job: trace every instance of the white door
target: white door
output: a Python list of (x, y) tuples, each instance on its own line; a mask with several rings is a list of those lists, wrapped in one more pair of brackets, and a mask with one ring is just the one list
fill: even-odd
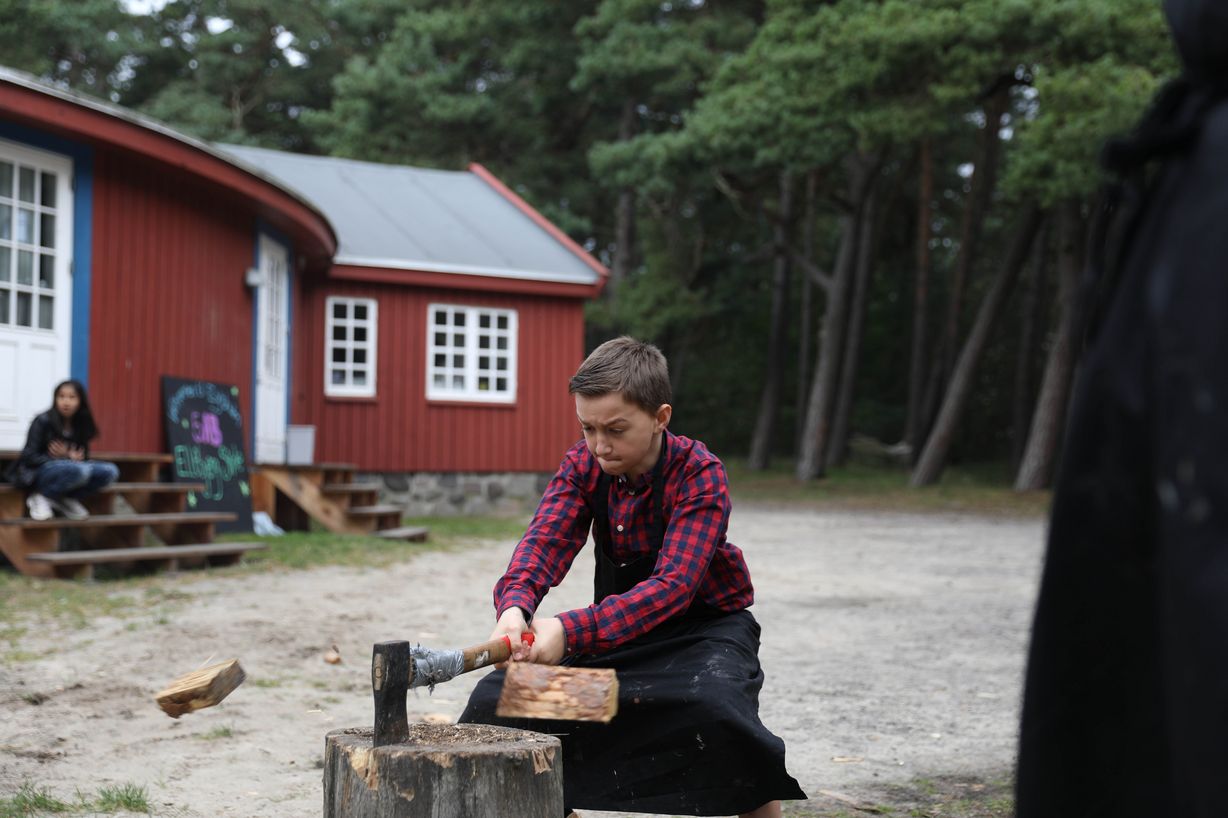
[(289, 286), (288, 251), (285, 246), (262, 234), (259, 239), (259, 267), (262, 280), (256, 291), (257, 307), (257, 360), (255, 410), (255, 444), (254, 461), (260, 463), (285, 463), (286, 448), (289, 350)]
[(22, 448), (32, 418), (52, 405), (54, 384), (69, 377), (71, 340), (72, 161), (68, 158), (0, 140), (0, 449)]

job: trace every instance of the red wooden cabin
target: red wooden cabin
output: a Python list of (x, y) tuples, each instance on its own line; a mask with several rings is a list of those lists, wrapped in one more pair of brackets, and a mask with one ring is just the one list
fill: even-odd
[(164, 450), (159, 387), (162, 374), (237, 384), (251, 458), (256, 463), (283, 463), (288, 425), (316, 427), (315, 460), (348, 462), (365, 471), (551, 471), (577, 432), (564, 385), (583, 355), (583, 304), (601, 291), (608, 271), (480, 166), (461, 172), (427, 170), (203, 143), (127, 110), (42, 83), (20, 72), (0, 68), (0, 449), (20, 448), (30, 418), (50, 405), (52, 384), (69, 376), (86, 383), (102, 433), (98, 449), (154, 453)]

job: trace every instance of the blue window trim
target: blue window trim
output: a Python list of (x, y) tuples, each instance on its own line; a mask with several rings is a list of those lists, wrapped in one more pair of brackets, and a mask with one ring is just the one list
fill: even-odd
[[(287, 335), (285, 393), (285, 418), (287, 426), (291, 423), (291, 403), (294, 357), (294, 321), (295, 259), (294, 246), (288, 235), (278, 230), (263, 220), (258, 219), (253, 244), (253, 267), (260, 269), (260, 239), (263, 235), (282, 245), (287, 251)], [(259, 359), (259, 322), (260, 310), (258, 289), (253, 289), (252, 296), (253, 313), (252, 318), (251, 421), (248, 435), (249, 459), (255, 463), (256, 451), (255, 437), (257, 401), (258, 397), (257, 386)]]
[(94, 149), (91, 145), (66, 139), (15, 123), (0, 121), (0, 138), (27, 145), (32, 148), (66, 156), (73, 161), (73, 189), (72, 290), (70, 370), (71, 377), (80, 381), (88, 388), (90, 345), (90, 313), (92, 278), (92, 244), (93, 170)]

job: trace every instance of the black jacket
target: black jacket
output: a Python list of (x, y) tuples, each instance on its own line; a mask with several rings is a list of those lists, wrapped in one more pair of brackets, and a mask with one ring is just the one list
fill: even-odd
[(1103, 320), (1085, 355), (1069, 418), (1061, 472), (1055, 488), (1049, 542), (1033, 633), (1022, 716), (1016, 813), (1019, 818), (1218, 818), (1228, 811), (1228, 460), (1228, 318), (1228, 95), (1204, 79), (1228, 67), (1228, 7), (1219, 0), (1169, 0), (1170, 21), (1186, 67), (1189, 91), (1151, 131), (1165, 137), (1183, 128), (1192, 138), (1153, 140), (1160, 175), (1142, 193)]
[(18, 459), (9, 469), (6, 476), (12, 482), (23, 488), (29, 488), (35, 481), (39, 467), (55, 458), (49, 454), (50, 444), (57, 439), (81, 448), (87, 460), (89, 456), (89, 441), (80, 438), (76, 429), (70, 434), (64, 434), (58, 413), (52, 408), (37, 416), (31, 424), (25, 445)]

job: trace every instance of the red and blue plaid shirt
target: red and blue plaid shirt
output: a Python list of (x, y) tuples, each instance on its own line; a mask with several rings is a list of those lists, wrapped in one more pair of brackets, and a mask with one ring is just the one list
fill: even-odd
[[(753, 604), (753, 586), (741, 550), (725, 540), (731, 506), (723, 463), (701, 443), (667, 432), (664, 480), (664, 538), (653, 575), (625, 593), (606, 597), (601, 603), (559, 614), (566, 635), (567, 653), (597, 653), (625, 643), (686, 610), (695, 599), (720, 610), (737, 611)], [(601, 468), (582, 440), (569, 450), (547, 488), (526, 533), (515, 550), (507, 571), (493, 590), (497, 613), (517, 605), (531, 616), (549, 589), (558, 585), (587, 540), (592, 519), (590, 502), (598, 483)], [(653, 505), (651, 471), (634, 480), (614, 479), (609, 506), (613, 561), (623, 563), (651, 552), (657, 544), (651, 541)]]

